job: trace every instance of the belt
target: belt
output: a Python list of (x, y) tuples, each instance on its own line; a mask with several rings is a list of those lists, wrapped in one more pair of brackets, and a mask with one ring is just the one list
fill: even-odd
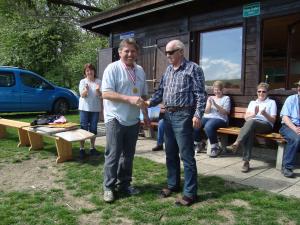
[(195, 107), (193, 106), (169, 106), (165, 107), (165, 110), (168, 112), (175, 112), (184, 110), (188, 109), (192, 109)]

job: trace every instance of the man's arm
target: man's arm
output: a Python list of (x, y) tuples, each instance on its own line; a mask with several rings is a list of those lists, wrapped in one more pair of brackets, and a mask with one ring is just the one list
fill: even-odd
[(146, 107), (144, 100), (141, 97), (137, 96), (129, 96), (117, 93), (118, 92), (110, 91), (103, 91), (102, 94), (102, 98), (105, 99), (112, 101), (121, 102), (133, 105), (138, 107), (141, 108), (141, 109)]
[(162, 102), (164, 87), (163, 82), (164, 78), (164, 74), (162, 77), (158, 88), (149, 100), (147, 101), (148, 107), (152, 107), (157, 105), (161, 103)]
[(197, 118), (201, 119), (203, 115), (205, 110), (206, 103), (207, 97), (206, 99), (205, 84), (205, 80), (204, 75), (202, 70), (198, 65), (197, 68), (192, 72), (194, 73), (192, 77), (193, 77), (193, 91), (195, 96), (196, 104), (196, 108), (195, 112), (194, 117), (199, 117)]
[(300, 127), (295, 126), (291, 120), (288, 116), (282, 116), (282, 120), (286, 126), (287, 126), (291, 129), (297, 134), (300, 135)]

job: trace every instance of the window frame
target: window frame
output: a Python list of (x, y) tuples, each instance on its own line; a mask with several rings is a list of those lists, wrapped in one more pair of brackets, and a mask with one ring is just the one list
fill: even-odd
[(0, 76), (5, 75), (3, 76), (7, 75), (11, 75), (13, 83), (12, 81), (11, 85), (7, 86), (1, 86), (0, 84), (0, 88), (8, 88), (12, 87), (16, 85), (16, 78), (14, 73), (13, 72), (5, 71), (0, 71)]
[[(235, 89), (229, 88), (224, 88), (224, 92), (225, 94), (236, 95), (244, 95), (245, 83), (245, 34), (246, 36), (245, 29), (245, 24), (243, 23), (236, 23), (238, 24), (233, 24), (226, 26), (222, 26), (214, 27), (209, 29), (205, 29), (196, 31), (193, 35), (195, 44), (195, 48), (194, 53), (195, 62), (199, 63), (200, 61), (200, 48), (201, 46), (200, 41), (201, 33), (205, 33), (210, 32), (223, 30), (235, 28), (240, 28), (242, 29), (242, 33), (241, 60), (241, 73), (240, 84), (240, 88)], [(211, 95), (212, 93), (213, 95), (213, 89), (211, 88), (207, 88), (207, 93)]]
[[(293, 16), (298, 14), (300, 13), (291, 13), (293, 14), (287, 13), (288, 14), (282, 13), (274, 13), (274, 14), (266, 16), (262, 16), (260, 23), (260, 43), (261, 43), (260, 47), (259, 58), (260, 65), (259, 70), (259, 79), (261, 82), (265, 82), (265, 77), (263, 64), (263, 60), (264, 46), (263, 47), (264, 41), (264, 29), (265, 21), (270, 20), (279, 19), (282, 17), (286, 17)], [(287, 76), (285, 79), (285, 83), (283, 89), (272, 89), (268, 91), (269, 95), (280, 96), (288, 96), (295, 93), (296, 90), (297, 92), (297, 87), (292, 85), (293, 84), (289, 84), (290, 75), (289, 66), (289, 59), (290, 57), (289, 46), (287, 46), (286, 54), (286, 70)], [(289, 34), (286, 35), (288, 35), (287, 40), (287, 44), (289, 45), (290, 40)], [(288, 30), (290, 28), (291, 24), (288, 26)]]

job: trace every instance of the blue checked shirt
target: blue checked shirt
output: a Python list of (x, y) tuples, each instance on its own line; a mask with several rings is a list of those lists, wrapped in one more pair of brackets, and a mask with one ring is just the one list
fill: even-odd
[(205, 109), (206, 99), (205, 84), (205, 80), (203, 72), (201, 68), (195, 63), (188, 61), (184, 59), (179, 68), (175, 71), (172, 65), (168, 66), (165, 73), (162, 78), (160, 82), (158, 90), (154, 93), (150, 100), (150, 107), (154, 106), (162, 102), (167, 107), (195, 107), (195, 117), (202, 118)]

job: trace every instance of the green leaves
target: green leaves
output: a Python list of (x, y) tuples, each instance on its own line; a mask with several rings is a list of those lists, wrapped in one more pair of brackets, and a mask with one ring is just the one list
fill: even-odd
[[(106, 47), (108, 43), (106, 38), (100, 38), (90, 33), (83, 31), (78, 25), (78, 21), (84, 16), (93, 14), (93, 12), (87, 12), (83, 10), (79, 10), (75, 7), (52, 4), (46, 0), (30, 0), (26, 1), (22, 0), (11, 1), (7, 0), (0, 0), (0, 65), (19, 66), (36, 72), (59, 85), (74, 89), (77, 88), (79, 81), (82, 77), (82, 69), (84, 64), (90, 62), (96, 65), (97, 48)], [(103, 9), (116, 6), (117, 0), (91, 0), (83, 2), (87, 5), (94, 6)]]

